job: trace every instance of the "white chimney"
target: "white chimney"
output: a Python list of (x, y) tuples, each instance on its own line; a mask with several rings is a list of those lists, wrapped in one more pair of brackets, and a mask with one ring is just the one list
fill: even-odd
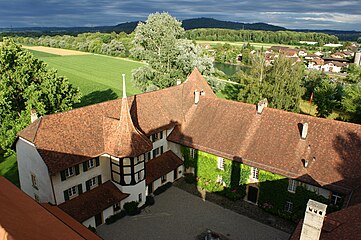
[(31, 115), (31, 123), (32, 123), (36, 120), (38, 119), (37, 114), (35, 109), (31, 109), (30, 113)]
[(318, 202), (310, 199), (307, 204), (304, 220), (301, 233), (300, 240), (318, 240), (320, 237), (322, 229), (324, 219), (326, 212), (327, 205)]
[(264, 109), (264, 108), (268, 106), (268, 102), (267, 99), (262, 99), (264, 100), (259, 101), (257, 105), (257, 114), (262, 114), (262, 113)]
[(176, 83), (178, 85), (180, 85), (182, 83), (181, 80), (177, 80)]
[(302, 132), (301, 137), (304, 141), (306, 139), (308, 131), (308, 123), (304, 123), (302, 127)]
[(199, 103), (200, 95), (200, 91), (199, 93), (196, 89), (194, 92), (194, 103), (197, 104)]
[(206, 94), (204, 90), (202, 89), (200, 92), (200, 96), (205, 96)]

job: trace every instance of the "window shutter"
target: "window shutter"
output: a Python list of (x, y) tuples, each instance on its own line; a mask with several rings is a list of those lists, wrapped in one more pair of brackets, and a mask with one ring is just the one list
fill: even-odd
[(161, 131), (160, 134), (160, 139), (164, 138), (163, 137), (163, 131)]
[(65, 201), (68, 201), (69, 199), (68, 190), (65, 190), (64, 193), (64, 197)]
[(163, 146), (161, 146), (160, 149), (160, 153), (163, 154)]
[(157, 157), (156, 156), (156, 149), (154, 149), (153, 152), (153, 158)]
[(82, 184), (79, 184), (78, 187), (78, 193), (79, 195), (83, 193), (82, 186)]
[(88, 166), (87, 165), (88, 161), (84, 162), (83, 163), (83, 172), (86, 172), (88, 170)]
[(89, 191), (90, 189), (90, 181), (88, 181), (90, 180), (86, 181), (86, 191)]
[(148, 160), (152, 159), (151, 158), (151, 152), (149, 150), (148, 155)]
[(62, 181), (66, 180), (65, 171), (66, 170), (60, 172), (61, 177), (61, 181)]
[(96, 162), (96, 166), (99, 166), (100, 165), (99, 158), (98, 156), (95, 160)]
[(102, 184), (102, 179), (100, 174), (98, 177), (98, 185)]
[(76, 165), (75, 167), (75, 171), (76, 175), (79, 175), (80, 171), (79, 170), (79, 165)]

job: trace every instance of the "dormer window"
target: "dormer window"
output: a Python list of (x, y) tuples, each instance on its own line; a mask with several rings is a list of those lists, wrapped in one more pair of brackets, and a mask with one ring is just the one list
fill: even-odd
[(163, 131), (156, 133), (151, 135), (151, 141), (154, 142), (155, 142), (163, 138)]
[(256, 180), (257, 180), (259, 176), (259, 172), (258, 168), (254, 167), (252, 167), (252, 178)]
[(87, 162), (88, 169), (93, 168), (95, 165), (95, 160), (93, 159), (91, 159), (88, 161)]
[(61, 180), (62, 181), (63, 181), (75, 175), (78, 175), (79, 173), (79, 165), (75, 165), (75, 166), (70, 167), (60, 172)]

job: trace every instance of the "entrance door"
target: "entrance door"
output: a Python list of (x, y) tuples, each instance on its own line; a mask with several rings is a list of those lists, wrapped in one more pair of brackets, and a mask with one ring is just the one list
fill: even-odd
[(95, 215), (95, 221), (96, 227), (102, 224), (103, 223), (102, 218), (102, 213), (98, 213), (100, 214)]
[(178, 177), (178, 173), (176, 168), (174, 171), (174, 182)]
[(258, 192), (258, 188), (250, 186), (248, 186), (248, 193), (247, 200), (254, 203), (257, 203)]

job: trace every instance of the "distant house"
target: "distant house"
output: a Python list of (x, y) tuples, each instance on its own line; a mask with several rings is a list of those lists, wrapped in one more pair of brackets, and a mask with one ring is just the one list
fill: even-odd
[(326, 61), (324, 65), (321, 66), (321, 71), (328, 72), (339, 73), (348, 65), (346, 64), (341, 62), (333, 61)]
[(3, 177), (0, 176), (0, 228), (0, 238), (4, 240), (8, 239), (11, 240), (23, 239), (30, 240), (47, 240), (51, 239), (58, 240), (70, 239), (75, 240), (101, 240), (101, 238), (79, 223), (60, 209), (47, 203), (39, 204)]

